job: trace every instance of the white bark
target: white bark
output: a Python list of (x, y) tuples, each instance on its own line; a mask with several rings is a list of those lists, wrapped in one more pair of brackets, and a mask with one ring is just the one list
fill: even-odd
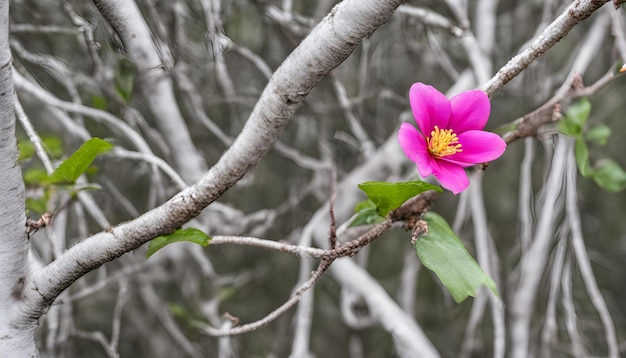
[(0, 1), (0, 169), (0, 228), (0, 357), (29, 357), (38, 355), (34, 343), (34, 333), (37, 326), (36, 317), (20, 315), (16, 308), (23, 304), (24, 282), (28, 273), (28, 252), (29, 244), (25, 229), (25, 195), (20, 166), (17, 161), (18, 151), (15, 133), (15, 122), (13, 102), (14, 92), (11, 69), (12, 61), (8, 40), (9, 16), (9, 1)]

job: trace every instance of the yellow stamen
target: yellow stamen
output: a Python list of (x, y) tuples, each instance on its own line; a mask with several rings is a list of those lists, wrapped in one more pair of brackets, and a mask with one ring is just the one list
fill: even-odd
[(440, 130), (437, 125), (432, 132), (430, 137), (426, 138), (428, 146), (428, 151), (434, 156), (439, 158), (447, 156), (454, 154), (458, 152), (462, 152), (462, 145), (458, 142), (458, 138), (452, 129), (448, 129)]

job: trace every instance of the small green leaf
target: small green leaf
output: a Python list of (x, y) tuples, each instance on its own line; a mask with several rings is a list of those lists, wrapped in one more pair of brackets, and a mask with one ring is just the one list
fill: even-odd
[(46, 152), (53, 158), (59, 158), (63, 156), (63, 151), (62, 142), (60, 138), (56, 136), (46, 136), (42, 137), (43, 147)]
[(494, 130), (494, 133), (501, 135), (505, 134), (505, 133), (514, 131), (518, 128), (518, 124), (516, 121), (505, 124), (499, 127)]
[(358, 212), (369, 209), (376, 209), (376, 205), (370, 200), (365, 200), (358, 203), (355, 208), (355, 212)]
[(354, 227), (364, 225), (368, 225), (377, 224), (382, 222), (386, 219), (379, 215), (375, 204), (370, 200), (366, 200), (357, 204), (355, 208), (356, 215), (348, 227)]
[(220, 302), (223, 302), (234, 295), (237, 291), (237, 288), (234, 286), (221, 286), (219, 290), (219, 296)]
[(148, 258), (156, 252), (165, 246), (172, 243), (186, 241), (195, 243), (205, 247), (209, 245), (211, 238), (203, 232), (194, 228), (187, 228), (183, 229), (179, 229), (170, 234), (159, 236), (151, 240), (145, 257)]
[(559, 124), (559, 130), (566, 135), (575, 136), (582, 134), (584, 124), (585, 124), (588, 118), (590, 113), (591, 107), (589, 100), (585, 99), (581, 99), (580, 101), (573, 105), (567, 110), (566, 115)]
[(368, 182), (357, 185), (363, 190), (376, 207), (379, 215), (384, 217), (391, 211), (396, 209), (409, 199), (419, 194), (428, 190), (443, 191), (440, 187), (421, 181), (411, 181), (407, 182), (390, 183), (384, 182)]
[(589, 117), (591, 109), (591, 104), (589, 100), (585, 98), (583, 98), (568, 109), (566, 113), (567, 120), (571, 122), (576, 124), (581, 127), (585, 124)]
[[(45, 137), (41, 137), (42, 145), (43, 148), (47, 154), (54, 158), (60, 158), (63, 154), (62, 143), (59, 137), (51, 136), (47, 136)], [(20, 150), (20, 154), (18, 160), (23, 160), (31, 158), (35, 153), (35, 147), (29, 139), (23, 138), (25, 139), (20, 139), (18, 145)]]
[(578, 126), (563, 119), (558, 124), (558, 130), (562, 133), (566, 135), (575, 137), (580, 135), (582, 132), (582, 128)]
[(464, 301), (469, 296), (474, 297), (478, 288), (484, 285), (497, 295), (497, 289), (493, 280), (483, 271), (451, 229), (443, 217), (432, 212), (428, 212), (424, 217), (428, 224), (428, 234), (421, 237), (415, 244), (416, 251), (423, 265), (435, 273), (457, 303)]
[(46, 170), (42, 168), (36, 167), (32, 168), (31, 168), (24, 171), (23, 176), (24, 183), (27, 185), (33, 185), (38, 184), (46, 180), (48, 177)]
[(610, 159), (606, 159), (599, 162), (593, 174), (593, 178), (597, 185), (610, 192), (618, 192), (624, 190), (626, 187), (626, 173), (619, 164)]
[(47, 199), (46, 197), (42, 197), (40, 198), (26, 198), (25, 203), (26, 208), (28, 212), (33, 212), (38, 215), (41, 215), (47, 211)]
[(113, 148), (113, 145), (99, 138), (92, 138), (87, 141), (75, 152), (58, 167), (49, 177), (45, 182), (49, 184), (66, 183), (73, 184), (85, 171), (99, 154), (103, 153)]
[(20, 140), (18, 143), (19, 150), (19, 154), (18, 161), (23, 161), (21, 160), (29, 159), (33, 156), (35, 152), (34, 145), (30, 142), (26, 140)]
[(118, 62), (116, 68), (114, 81), (115, 87), (117, 92), (123, 100), (127, 103), (129, 102), (132, 96), (134, 85), (134, 81), (136, 73), (136, 68), (133, 62), (125, 58), (121, 58)]
[(99, 184), (95, 183), (86, 183), (88, 184), (80, 185), (72, 185), (69, 189), (69, 194), (72, 199), (76, 199), (80, 191), (95, 190), (101, 190), (102, 188)]
[(576, 161), (580, 172), (584, 177), (588, 177), (592, 175), (593, 171), (590, 166), (589, 161), (589, 155), (587, 146), (583, 138), (579, 136), (576, 138), (575, 147), (575, 151)]
[(92, 96), (92, 106), (95, 108), (102, 110), (107, 110), (107, 103), (106, 98), (105, 98), (101, 96), (96, 95)]
[(606, 144), (611, 134), (611, 129), (607, 126), (603, 124), (595, 126), (591, 129), (585, 134), (585, 138), (589, 141), (591, 141), (603, 146)]
[(190, 317), (185, 307), (179, 304), (174, 303), (170, 303), (167, 305), (169, 310), (174, 316), (182, 318), (186, 318)]

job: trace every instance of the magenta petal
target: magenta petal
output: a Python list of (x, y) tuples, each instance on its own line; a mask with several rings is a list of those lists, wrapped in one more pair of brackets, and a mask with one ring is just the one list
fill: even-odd
[(451, 112), (450, 102), (443, 94), (431, 86), (419, 82), (412, 85), (409, 92), (410, 105), (417, 124), (420, 130), (425, 136), (429, 136), (435, 125), (442, 129), (447, 128), (450, 117), (450, 110)]
[(435, 176), (439, 181), (444, 188), (452, 191), (455, 195), (466, 189), (469, 185), (469, 181), (464, 169), (456, 164), (443, 161), (438, 161), (439, 168), (439, 172)]
[(450, 99), (451, 107), (451, 116), (447, 129), (453, 129), (455, 133), (459, 134), (469, 130), (482, 130), (487, 123), (490, 113), (490, 102), (486, 93), (480, 90), (473, 90), (460, 93)]
[(443, 160), (450, 162), (470, 163), (473, 164), (489, 162), (498, 158), (502, 155), (506, 148), (506, 144), (501, 137), (494, 133), (475, 130), (471, 130), (458, 135), (459, 141), (462, 145), (462, 152), (443, 158)]
[(421, 163), (416, 163), (419, 174), (424, 178), (425, 178), (432, 174), (437, 175), (439, 172), (439, 167), (437, 161), (433, 157), (429, 155), (424, 156)]
[(405, 154), (409, 159), (417, 164), (418, 170), (423, 177), (425, 177), (433, 173), (433, 164), (435, 164), (435, 172), (436, 170), (436, 164), (427, 149), (427, 144), (423, 136), (415, 127), (408, 123), (402, 123), (398, 133), (398, 141)]

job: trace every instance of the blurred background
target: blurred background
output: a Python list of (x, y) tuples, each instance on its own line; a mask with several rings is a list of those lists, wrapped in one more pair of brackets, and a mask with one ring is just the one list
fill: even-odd
[[(480, 86), (570, 5), (570, 1), (408, 1), (307, 97), (276, 144), (259, 166), (205, 212), (195, 224), (211, 235), (242, 235), (299, 243), (305, 226), (331, 196), (332, 169), (340, 182), (373, 158), (376, 152), (394, 140), (401, 121), (412, 121), (407, 95), (410, 84), (420, 81), (450, 95)], [(144, 247), (100, 268), (73, 285), (43, 321), (38, 344), (44, 357), (286, 357), (291, 355), (296, 318), (294, 309), (260, 330), (223, 341), (203, 333), (202, 324), (221, 325), (226, 311), (244, 323), (260, 319), (287, 299), (298, 282), (301, 259), (286, 254), (239, 246), (200, 247), (185, 243), (172, 245), (146, 261)], [(24, 80), (16, 83), (17, 94), (36, 130), (43, 137), (52, 159), (58, 161), (74, 152), (88, 137), (108, 138), (119, 148), (137, 150), (127, 131), (134, 131), (190, 185), (197, 173), (181, 170), (175, 159), (178, 147), (151, 108), (149, 82), (144, 79), (145, 65), (133, 60), (118, 35), (91, 2), (71, 1), (15, 0), (11, 2), (11, 35), (14, 69)], [(242, 128), (270, 76), (309, 31), (330, 11), (337, 1), (205, 0), (138, 0), (137, 4), (150, 30), (185, 126), (202, 165), (196, 168), (200, 174), (217, 161)], [(64, 191), (45, 191), (30, 175), (43, 167), (36, 156), (23, 155), (22, 165), (29, 196), (29, 217), (36, 219), (43, 211), (60, 211), (52, 228), (35, 234), (32, 241), (43, 261), (48, 262), (62, 249), (108, 226), (133, 218), (163, 202), (180, 190), (172, 179), (152, 165), (115, 151), (97, 160), (88, 180), (102, 187), (90, 192), (95, 208)], [(559, 190), (547, 185), (558, 140), (567, 141), (554, 122), (539, 128), (538, 135), (510, 143), (505, 154), (484, 172), (483, 197), (492, 246), (491, 259), (508, 324), (518, 287), (524, 244), (520, 236), (529, 231), (532, 239), (542, 215), (547, 190)], [(394, 230), (351, 259), (356, 261), (413, 317), (442, 357), (485, 357), (494, 355), (494, 328), (490, 309), (484, 309), (478, 320), (471, 318), (475, 299), (456, 304), (430, 271), (420, 268), (407, 231)], [(564, 190), (557, 197), (546, 261), (533, 309), (530, 330), (532, 355), (557, 357), (609, 355), (605, 329), (581, 275), (564, 209)], [(503, 134), (511, 123), (543, 105), (554, 96), (577, 65), (584, 84), (589, 86), (621, 66), (618, 32), (625, 20), (624, 12), (607, 4), (492, 97), (492, 113), (486, 129)], [(623, 264), (626, 259), (626, 199), (623, 191), (605, 191), (592, 180), (578, 175), (576, 189), (585, 247), (599, 288), (613, 323), (619, 351), (626, 349), (626, 283)], [(370, 316), (366, 299), (346, 297), (342, 283), (327, 274), (315, 287), (309, 352), (316, 357), (392, 357), (398, 354), (391, 334)], [(591, 166), (607, 158), (626, 168), (625, 76), (618, 74), (590, 96), (591, 112), (584, 130), (603, 124), (612, 132), (604, 146), (588, 140)], [(475, 227), (463, 195), (457, 196), (443, 193), (432, 208), (446, 218), (475, 257)], [(418, 177), (414, 166), (396, 149), (390, 164), (369, 180), (404, 180)], [(115, 116), (111, 121), (74, 109), (70, 105), (93, 107)], [(553, 333), (542, 339), (551, 309), (555, 310)], [(17, 132), (24, 152), (30, 143), (21, 127)], [(559, 242), (564, 244), (563, 262), (557, 258)], [(559, 101), (563, 112), (576, 100)], [(478, 49), (483, 67), (471, 58)], [(522, 221), (525, 202), (531, 221)], [(591, 52), (586, 66), (576, 62)], [(110, 349), (113, 338), (120, 339), (115, 351)], [(350, 212), (337, 214), (345, 221)]]

